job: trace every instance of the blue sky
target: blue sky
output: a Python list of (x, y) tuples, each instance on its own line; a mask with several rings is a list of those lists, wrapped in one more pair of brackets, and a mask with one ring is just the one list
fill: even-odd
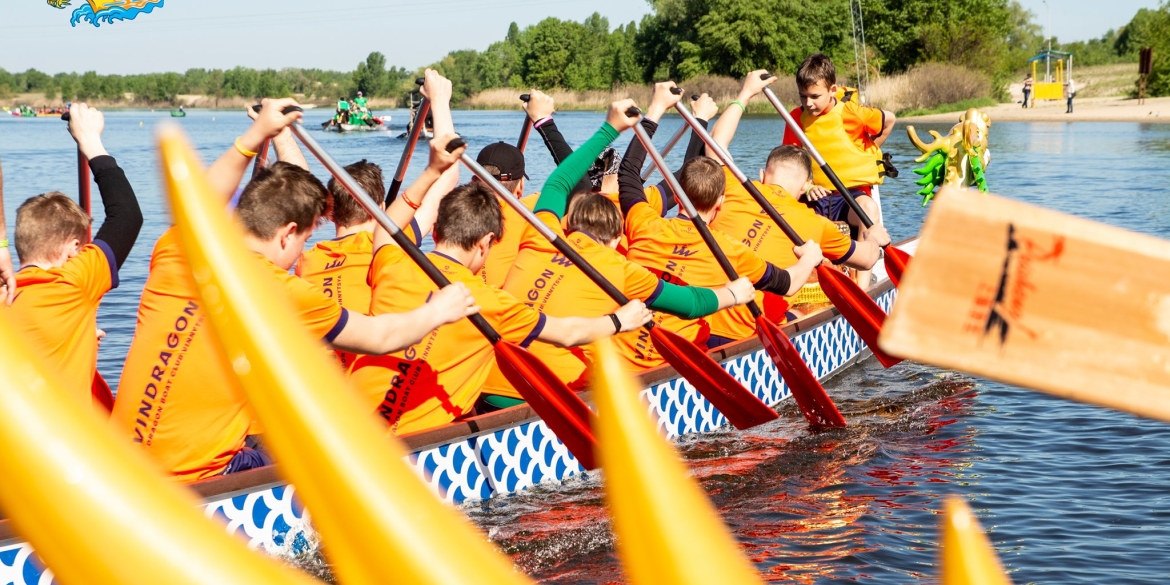
[[(516, 20), (522, 27), (550, 16), (579, 20), (598, 10), (614, 25), (639, 19), (650, 10), (643, 0), (426, 0), (411, 2), (394, 0), (167, 0), (165, 7), (132, 21), (94, 27), (83, 23), (74, 28), (68, 25), (71, 9), (55, 10), (41, 0), (6, 0), (0, 26), (0, 68), (18, 72), (33, 67), (49, 73), (92, 70), (121, 74), (171, 70), (182, 71), (193, 67), (228, 68), (240, 65), (261, 68), (304, 67), (350, 70), (371, 51), (383, 51), (391, 64), (412, 68), (435, 61), (450, 50), (466, 48), (482, 49), (505, 35), (509, 23)], [(1127, 22), (1139, 7), (1157, 7), (1157, 0), (1051, 0), (1051, 32), (1064, 41), (1096, 37)], [(1049, 15), (1042, 0), (1021, 0), (1043, 26)]]

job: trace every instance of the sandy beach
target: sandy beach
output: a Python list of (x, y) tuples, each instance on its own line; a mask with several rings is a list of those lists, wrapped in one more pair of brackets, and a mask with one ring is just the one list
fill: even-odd
[[(1146, 99), (1144, 104), (1139, 105), (1138, 100), (1119, 97), (1092, 97), (1074, 99), (1074, 113), (1067, 115), (1065, 101), (1041, 101), (1035, 108), (1023, 109), (1018, 101), (981, 109), (988, 114), (993, 122), (1126, 122), (1170, 123), (1170, 97)], [(899, 118), (898, 122), (957, 122), (961, 112), (953, 112), (944, 114)]]

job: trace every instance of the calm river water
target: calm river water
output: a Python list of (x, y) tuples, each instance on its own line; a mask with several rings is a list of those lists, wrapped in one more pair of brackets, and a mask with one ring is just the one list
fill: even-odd
[[(934, 581), (940, 497), (960, 493), (972, 503), (1016, 583), (1163, 583), (1170, 574), (1170, 426), (910, 363), (884, 371), (872, 359), (827, 385), (852, 425), (846, 430), (813, 435), (790, 404), (777, 422), (748, 432), (730, 432), (684, 443), (683, 452), (727, 522), (767, 580), (821, 584), (859, 581), (888, 584)], [(1123, 124), (993, 123), (989, 184), (994, 192), (1161, 237), (1170, 237), (1170, 125)], [(551, 583), (607, 583), (623, 581), (603, 506), (601, 484), (595, 477), (467, 507), (467, 511), (529, 574)], [(151, 246), (170, 222), (159, 179), (152, 128), (170, 118), (166, 112), (133, 111), (108, 113), (105, 141), (137, 190), (148, 221), (122, 273), (122, 285), (103, 302), (98, 323), (109, 335), (100, 350), (99, 369), (115, 385), (134, 329), (138, 296), (147, 275)], [(54, 188), (75, 195), (74, 146), (60, 120), (4, 118), (0, 118), (0, 155), (4, 172), (4, 201), (11, 235), (17, 205), (28, 197)], [(916, 153), (900, 125), (887, 146), (903, 174), (882, 187), (886, 222), (896, 240), (915, 235), (924, 215), (911, 170)], [(392, 173), (404, 143), (397, 140), (406, 112), (394, 111), (394, 132), (354, 135), (316, 134), (319, 141), (343, 163), (367, 157)], [(243, 113), (192, 111), (180, 123), (208, 162), (227, 148), (248, 125)], [(496, 140), (515, 141), (522, 120), (519, 112), (455, 112), (456, 128), (477, 149)], [(783, 130), (778, 115), (747, 118), (731, 150), (747, 173), (754, 174)], [(564, 113), (557, 120), (571, 144), (584, 141), (602, 120), (602, 114)], [(552, 161), (536, 136), (529, 146), (529, 175), (534, 190), (552, 171)], [(668, 116), (656, 141), (661, 145), (681, 122)], [(408, 179), (420, 172), (426, 154), (418, 153)], [(308, 112), (309, 126), (326, 118), (326, 112)], [(924, 124), (918, 129), (946, 131), (950, 125)], [(682, 146), (669, 162), (681, 161)]]

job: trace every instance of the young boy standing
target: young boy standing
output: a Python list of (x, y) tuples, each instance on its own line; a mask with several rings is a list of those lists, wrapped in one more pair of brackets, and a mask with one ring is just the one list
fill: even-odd
[[(875, 200), (885, 175), (880, 148), (894, 128), (895, 116), (892, 112), (860, 105), (857, 97), (850, 92), (840, 95), (833, 63), (827, 56), (817, 53), (806, 58), (797, 71), (796, 80), (801, 99), (801, 107), (792, 110), (791, 115), (800, 125), (809, 139), (875, 225), (881, 223), (880, 208)], [(859, 218), (849, 207), (844, 198), (819, 167), (813, 167), (813, 186), (806, 195), (806, 203), (820, 215), (834, 221), (846, 221), (862, 233), (866, 231)], [(783, 143), (798, 146), (803, 145), (791, 129), (786, 129)], [(859, 285), (867, 289), (871, 274), (867, 269), (859, 274)]]
[(58, 375), (64, 387), (79, 400), (89, 400), (91, 394), (95, 403), (108, 409), (110, 397), (105, 384), (95, 385), (97, 352), (99, 344), (96, 313), (103, 296), (119, 284), (118, 271), (129, 255), (144, 221), (135, 194), (123, 171), (106, 151), (100, 138), (105, 124), (102, 113), (80, 102), (70, 107), (69, 130), (82, 154), (87, 158), (105, 207), (106, 218), (91, 244), (87, 242), (92, 219), (71, 198), (59, 192), (48, 192), (25, 201), (17, 210), (15, 243), (22, 267), (16, 275), (16, 294), (12, 307), (0, 302), (0, 309), (18, 328), (27, 340), (45, 359), (45, 364)]

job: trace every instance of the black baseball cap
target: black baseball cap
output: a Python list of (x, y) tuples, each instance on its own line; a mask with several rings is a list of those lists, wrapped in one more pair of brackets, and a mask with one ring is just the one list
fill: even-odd
[(521, 178), (526, 178), (525, 171), (525, 162), (523, 153), (513, 145), (501, 141), (490, 145), (480, 151), (476, 160), (481, 165), (490, 165), (499, 169), (499, 175), (494, 175), (496, 179), (503, 182), (517, 180)]

